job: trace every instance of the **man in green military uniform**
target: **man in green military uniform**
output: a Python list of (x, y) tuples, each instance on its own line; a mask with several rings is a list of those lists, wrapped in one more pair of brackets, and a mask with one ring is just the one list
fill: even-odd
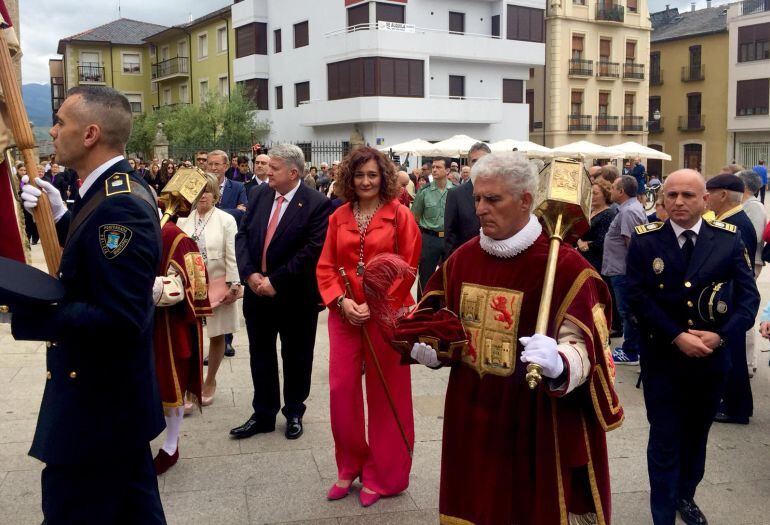
[(444, 216), (448, 190), (454, 186), (447, 178), (449, 159), (443, 158), (435, 158), (432, 163), (433, 182), (417, 193), (412, 207), (412, 211), (422, 233), (422, 248), (419, 265), (419, 274), (420, 294), (441, 261), (444, 253)]

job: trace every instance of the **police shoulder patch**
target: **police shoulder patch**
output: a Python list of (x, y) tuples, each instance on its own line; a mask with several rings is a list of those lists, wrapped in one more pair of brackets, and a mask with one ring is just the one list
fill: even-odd
[(127, 173), (123, 173), (117, 172), (107, 178), (105, 182), (105, 192), (107, 197), (119, 194), (127, 193), (131, 193), (131, 186), (129, 177)]
[(639, 235), (659, 230), (663, 227), (664, 223), (659, 221), (654, 222), (640, 225), (635, 227), (635, 232)]
[(99, 226), (99, 238), (100, 246), (105, 257), (110, 260), (116, 258), (128, 245), (131, 240), (133, 233), (131, 229), (121, 225), (113, 224), (107, 224)]
[(737, 229), (735, 225), (716, 220), (711, 220), (706, 222), (711, 226), (731, 233), (736, 233)]

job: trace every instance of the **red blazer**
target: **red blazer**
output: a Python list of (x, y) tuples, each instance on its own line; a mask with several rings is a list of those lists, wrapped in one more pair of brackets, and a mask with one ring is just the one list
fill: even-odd
[[(345, 204), (337, 209), (330, 217), (326, 239), (316, 271), (322, 302), (328, 306), (333, 306), (337, 298), (345, 293), (345, 287), (339, 272), (339, 267), (344, 267), (350, 281), (355, 301), (360, 304), (365, 302), (361, 277), (355, 273), (359, 261), (360, 237), (351, 204)], [(421, 249), (421, 238), (418, 226), (410, 210), (395, 199), (383, 205), (375, 214), (370, 222), (364, 245), (364, 264), (381, 252), (395, 252), (402, 257), (414, 268), (418, 265)], [(392, 299), (391, 307), (397, 308), (414, 304), (410, 291), (414, 281), (414, 277), (407, 279), (400, 279), (393, 283), (390, 292)]]

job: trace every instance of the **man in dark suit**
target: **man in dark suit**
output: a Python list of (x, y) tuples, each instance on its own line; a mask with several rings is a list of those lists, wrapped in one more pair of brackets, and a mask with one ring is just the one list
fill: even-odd
[[(161, 252), (161, 238), (156, 204), (143, 180), (135, 175), (123, 156), (132, 125), (132, 111), (126, 97), (109, 87), (82, 86), (72, 89), (58, 111), (51, 134), (58, 159), (85, 176), (72, 212), (68, 211), (55, 187), (42, 183), (49, 198), (63, 251), (58, 277), (66, 290), (65, 300), (44, 310), (13, 312), (12, 331), (17, 340), (48, 340), (46, 383), (30, 455), (46, 463), (42, 473), (42, 507), (45, 523), (115, 524), (120, 523), (165, 524), (149, 443), (165, 428), (152, 351), (153, 309), (152, 291)], [(41, 190), (26, 184), (22, 195), (26, 209), (35, 208)]]
[(304, 154), (298, 146), (282, 144), (271, 148), (267, 184), (262, 184), (252, 192), (253, 199), (236, 237), (237, 258), (241, 279), (248, 285), (245, 291), (243, 310), (249, 338), (251, 370), (254, 388), (253, 413), (244, 424), (230, 431), (232, 437), (243, 438), (274, 430), (277, 413), (281, 407), (275, 338), (280, 336), (283, 365), (283, 413), (287, 420), (286, 437), (294, 440), (302, 435), (302, 418), (309, 393), (318, 313), (322, 309), (315, 271), (325, 239), (331, 207), (329, 199), (303, 184)]
[[(745, 186), (742, 179), (732, 174), (720, 174), (708, 180), (706, 186), (709, 196), (708, 207), (715, 213), (717, 220), (736, 226), (746, 250), (746, 258), (753, 271), (753, 262), (756, 256), (757, 246), (757, 234), (751, 221), (743, 209), (742, 202)], [(720, 410), (715, 417), (716, 422), (726, 423), (748, 424), (753, 412), (753, 399), (746, 357), (745, 338), (741, 341), (730, 342), (731, 365)]]
[[(245, 213), (248, 200), (247, 192), (244, 184), (225, 176), (228, 164), (228, 157), (227, 153), (221, 150), (215, 150), (208, 153), (207, 158), (207, 162), (208, 172), (213, 173), (218, 179), (221, 197), (215, 206), (230, 214), (235, 218), (236, 224), (240, 224)], [(236, 354), (233, 345), (233, 334), (225, 334), (225, 357), (232, 357)], [(208, 357), (203, 363), (208, 366)]]
[(253, 188), (258, 187), (267, 182), (267, 174), (270, 157), (265, 154), (260, 154), (255, 157), (253, 162), (254, 166), (254, 171), (253, 175), (245, 184), (247, 196), (251, 195)]
[(655, 525), (674, 525), (677, 509), (687, 525), (706, 525), (707, 520), (694, 501), (695, 492), (704, 474), (708, 434), (719, 404), (729, 363), (729, 347), (736, 341), (745, 341), (745, 332), (753, 323), (759, 304), (759, 294), (744, 254), (744, 245), (734, 226), (719, 221), (707, 222), (702, 219), (708, 197), (703, 177), (695, 170), (679, 170), (669, 175), (663, 189), (669, 221), (638, 225), (630, 242), (626, 272), (628, 300), (642, 334), (641, 366), (645, 401), (650, 428), (647, 456), (651, 491), (652, 518)]
[[(475, 213), (475, 201), (473, 195), (473, 183), (471, 179), (449, 190), (447, 197), (444, 219), (445, 243), (446, 258), (460, 246), (470, 239), (479, 234), (480, 224), (479, 220)], [(479, 159), (492, 152), (487, 144), (480, 142), (473, 145), (469, 152), (469, 162), (471, 169)]]
[(247, 200), (247, 194), (243, 183), (225, 177), (225, 173), (228, 168), (228, 154), (221, 150), (215, 150), (208, 153), (207, 164), (208, 168), (208, 172), (213, 173), (218, 179), (220, 186), (221, 198), (215, 206), (232, 215), (235, 219), (239, 225), (246, 210)]

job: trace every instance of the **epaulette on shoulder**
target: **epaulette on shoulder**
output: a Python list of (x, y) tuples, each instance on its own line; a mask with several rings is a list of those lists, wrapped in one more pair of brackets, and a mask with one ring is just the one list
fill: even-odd
[(126, 173), (116, 172), (105, 180), (105, 193), (107, 197), (125, 193), (131, 193), (132, 190), (129, 175)]
[(722, 221), (714, 220), (706, 221), (706, 223), (715, 228), (733, 233), (736, 233), (737, 229), (736, 225), (730, 224)]
[(639, 225), (635, 227), (635, 232), (639, 235), (659, 230), (663, 227), (664, 223), (659, 221), (650, 223), (644, 224)]

